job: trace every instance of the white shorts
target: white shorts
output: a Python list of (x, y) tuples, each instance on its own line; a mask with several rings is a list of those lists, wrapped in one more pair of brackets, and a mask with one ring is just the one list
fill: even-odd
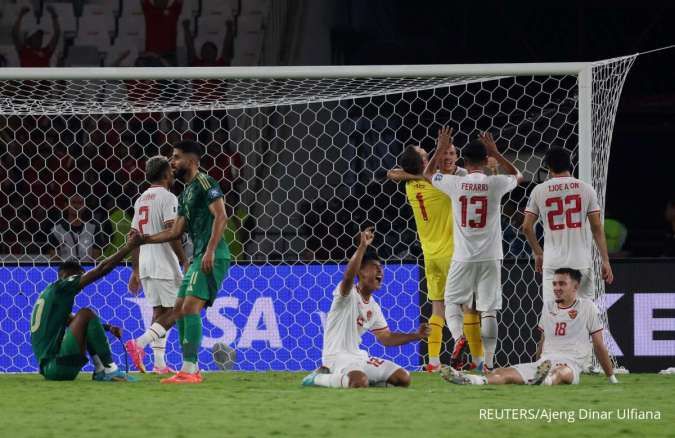
[(391, 361), (374, 357), (361, 356), (350, 354), (336, 354), (332, 360), (326, 360), (324, 366), (328, 367), (331, 373), (337, 373), (346, 374), (352, 371), (360, 371), (366, 374), (370, 385), (373, 386), (386, 383), (389, 378), (401, 367)]
[(551, 371), (555, 369), (558, 366), (567, 366), (573, 371), (573, 379), (572, 384), (579, 384), (580, 371), (573, 362), (563, 356), (544, 356), (535, 362), (518, 364), (511, 367), (518, 372), (525, 383), (534, 378), (536, 373), (537, 368), (544, 360), (551, 360)]
[[(593, 269), (589, 268), (577, 269), (581, 272), (582, 276), (578, 291), (578, 296), (582, 298), (593, 300), (595, 297), (594, 290), (595, 290)], [(548, 302), (554, 300), (553, 285), (554, 271), (558, 268), (548, 267), (543, 267), (542, 291), (543, 289), (542, 296), (544, 302)]]
[(158, 306), (170, 308), (174, 307), (179, 287), (182, 281), (150, 278), (142, 278), (141, 281), (142, 286), (146, 298), (146, 302), (153, 307), (158, 307)]
[[(450, 270), (447, 280), (445, 292), (445, 303), (468, 305), (481, 312), (500, 310), (502, 306), (501, 260), (489, 260), (491, 261), (469, 262), (453, 261)], [(475, 308), (473, 304), (475, 300)]]

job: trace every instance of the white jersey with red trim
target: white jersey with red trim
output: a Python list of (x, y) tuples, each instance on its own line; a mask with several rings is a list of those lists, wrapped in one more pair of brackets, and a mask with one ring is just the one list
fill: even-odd
[(542, 222), (544, 230), (544, 244), (543, 267), (556, 268), (566, 267), (580, 269), (588, 268), (592, 266), (591, 250), (592, 236), (587, 218), (588, 214), (600, 211), (597, 195), (593, 187), (585, 182), (571, 176), (569, 177), (555, 177), (537, 185), (531, 193), (525, 212), (539, 217)]
[(517, 186), (517, 179), (515, 175), (486, 175), (481, 172), (472, 172), (465, 176), (448, 175), (437, 173), (432, 177), (432, 185), (451, 198), (452, 204), (454, 244), (453, 261), (470, 262), (497, 260), (503, 259), (501, 220), (501, 198)]
[(541, 357), (556, 357), (563, 356), (570, 359), (578, 369), (583, 369), (586, 360), (591, 351), (592, 345), (589, 341), (589, 336), (604, 329), (597, 306), (590, 299), (578, 298), (571, 306), (563, 308), (553, 301), (546, 303), (541, 315), (538, 327), (544, 334), (544, 343)]
[[(134, 207), (134, 216), (132, 222), (132, 228), (145, 235), (150, 235), (158, 233), (169, 227), (176, 218), (178, 201), (175, 195), (163, 187), (159, 186), (150, 186), (136, 201)], [(168, 242), (159, 244), (147, 244), (140, 247), (139, 262), (139, 268), (140, 278), (149, 278), (171, 280), (182, 280), (182, 274), (178, 259), (170, 245)]]
[(332, 363), (338, 355), (351, 354), (367, 359), (369, 354), (359, 348), (362, 341), (361, 336), (368, 331), (374, 332), (387, 329), (388, 326), (380, 307), (373, 297), (366, 302), (358, 292), (355, 284), (346, 296), (342, 296), (340, 292), (340, 282), (333, 292), (333, 300), (325, 323), (322, 359), (325, 365)]

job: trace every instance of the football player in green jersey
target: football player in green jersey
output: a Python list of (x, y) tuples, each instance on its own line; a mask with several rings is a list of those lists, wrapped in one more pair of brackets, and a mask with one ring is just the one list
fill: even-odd
[[(177, 217), (171, 228), (150, 236), (143, 236), (142, 244), (161, 243), (178, 239), (186, 229), (194, 245), (193, 260), (185, 275), (179, 290), (173, 312), (166, 313), (150, 326), (150, 330), (159, 340), (174, 323), (178, 326), (183, 355), (183, 365), (181, 370), (171, 378), (163, 379), (161, 383), (200, 383), (202, 379), (197, 363), (198, 354), (202, 339), (202, 323), (200, 311), (212, 304), (228, 271), (230, 262), (230, 251), (224, 236), (227, 219), (222, 191), (217, 181), (199, 170), (200, 159), (203, 152), (202, 146), (192, 141), (182, 141), (174, 146), (171, 164), (175, 176), (184, 182), (185, 187), (179, 198)], [(127, 349), (134, 363), (142, 360), (142, 356), (135, 348)]]
[(69, 260), (60, 265), (57, 281), (49, 285), (39, 296), (34, 306), (30, 321), (30, 328), (32, 349), (39, 364), (39, 372), (48, 380), (74, 380), (87, 362), (86, 352), (88, 351), (95, 366), (93, 381), (126, 381), (133, 380), (126, 373), (118, 369), (112, 358), (110, 347), (105, 332), (105, 329), (117, 337), (121, 338), (121, 329), (101, 322), (97, 315), (89, 308), (83, 308), (72, 314), (75, 297), (83, 288), (104, 276), (120, 263), (127, 254), (140, 244), (141, 236), (136, 233), (131, 233), (126, 244), (114, 254), (86, 273), (77, 260)]

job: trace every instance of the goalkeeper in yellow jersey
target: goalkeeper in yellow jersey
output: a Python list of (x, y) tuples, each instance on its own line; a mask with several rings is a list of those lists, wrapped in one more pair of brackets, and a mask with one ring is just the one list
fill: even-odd
[[(413, 211), (419, 238), (424, 256), (428, 298), (432, 303), (432, 315), (429, 321), (431, 332), (428, 338), (428, 347), (429, 361), (425, 368), (427, 372), (436, 372), (440, 370), (440, 352), (442, 341), (442, 331), (445, 324), (445, 316), (444, 291), (453, 253), (453, 230), (452, 207), (450, 199), (424, 179), (422, 173), (428, 162), (427, 152), (420, 147), (410, 145), (399, 158), (399, 167), (389, 171), (386, 176), (393, 181), (405, 181), (407, 199)], [(454, 368), (460, 369), (465, 367), (464, 356), (469, 345), (473, 360), (470, 369), (481, 363), (483, 354), (480, 333), (480, 322), (478, 314), (471, 310), (463, 314), (461, 306), (453, 306), (452, 313), (448, 314), (448, 327), (455, 342), (450, 365)], [(456, 165), (458, 158), (456, 148), (452, 144), (440, 162), (439, 171), (445, 174), (466, 175), (466, 170)]]

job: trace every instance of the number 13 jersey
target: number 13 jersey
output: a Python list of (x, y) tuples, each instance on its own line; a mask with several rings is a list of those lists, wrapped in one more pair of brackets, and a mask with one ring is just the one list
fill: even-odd
[[(158, 233), (171, 226), (177, 215), (178, 200), (175, 195), (163, 187), (159, 186), (150, 186), (136, 201), (134, 207), (134, 216), (132, 222), (132, 228), (145, 235), (152, 235)], [(178, 259), (169, 242), (158, 244), (147, 244), (140, 247), (139, 260), (139, 270), (140, 278), (147, 278), (171, 280), (179, 280), (183, 278)]]
[(453, 261), (472, 262), (495, 260), (503, 260), (501, 220), (501, 198), (517, 186), (517, 178), (513, 175), (494, 175), (488, 176), (481, 172), (472, 172), (465, 176), (445, 175), (438, 172), (432, 179), (432, 184), (452, 199), (454, 246)]
[(537, 185), (531, 193), (525, 212), (539, 217), (543, 225), (544, 233), (544, 253), (543, 266), (549, 268), (566, 267), (580, 269), (591, 267), (591, 244), (592, 236), (587, 218), (588, 214), (600, 212), (596, 191), (589, 184), (573, 177), (555, 177)]

